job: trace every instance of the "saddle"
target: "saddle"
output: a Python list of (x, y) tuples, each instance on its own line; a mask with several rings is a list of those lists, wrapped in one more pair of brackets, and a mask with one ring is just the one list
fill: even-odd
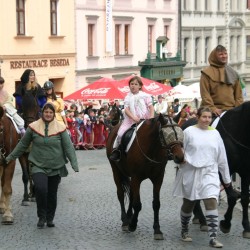
[(123, 135), (121, 139), (121, 148), (123, 152), (124, 152), (128, 145), (131, 140), (136, 128), (136, 124), (133, 124)]
[[(133, 124), (129, 129), (125, 131), (121, 139), (121, 142), (119, 146), (119, 150), (121, 150), (121, 153), (127, 153), (132, 144), (136, 135), (136, 130), (138, 130), (143, 123), (143, 121), (138, 124)], [(114, 143), (114, 149), (116, 146), (116, 139)]]
[(13, 118), (13, 117), (6, 112), (6, 116), (10, 119), (13, 124), (15, 128), (17, 133), (20, 134), (21, 134), (21, 132), (18, 127)]

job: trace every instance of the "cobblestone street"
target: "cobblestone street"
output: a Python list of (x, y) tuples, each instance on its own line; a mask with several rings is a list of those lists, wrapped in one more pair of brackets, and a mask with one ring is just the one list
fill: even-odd
[[(161, 192), (161, 202), (160, 219), (161, 229), (164, 234), (164, 241), (154, 241), (153, 234), (152, 185), (148, 180), (143, 182), (141, 189), (142, 210), (139, 216), (138, 229), (133, 233), (126, 233), (121, 231), (120, 208), (116, 194), (116, 188), (114, 183), (111, 169), (105, 153), (105, 149), (100, 150), (86, 151), (77, 151), (77, 155), (79, 160), (80, 172), (75, 174), (69, 165), (69, 177), (63, 178), (59, 186), (58, 201), (58, 207), (55, 219), (56, 228), (37, 229), (36, 203), (32, 203), (27, 207), (21, 206), (21, 202), (23, 190), (20, 165), (17, 164), (13, 182), (13, 196), (12, 200), (13, 212), (15, 220), (12, 226), (0, 225), (0, 250), (24, 249), (27, 250), (46, 249), (51, 250), (55, 249), (102, 250), (110, 249), (118, 250), (135, 249), (139, 250), (144, 249), (169, 249), (180, 250), (203, 249), (201, 250), (211, 249), (208, 245), (208, 237), (206, 233), (200, 231), (198, 225), (190, 225), (190, 233), (193, 238), (193, 242), (189, 243), (185, 243), (180, 240), (180, 222), (179, 213), (181, 200), (171, 197), (172, 189), (175, 173), (175, 165), (171, 162), (167, 165), (164, 181)], [(228, 249), (233, 250), (238, 249), (245, 250), (250, 249), (250, 240), (242, 239), (241, 211), (235, 208), (231, 232), (226, 235), (219, 233), (219, 239), (224, 245), (224, 249)], [(223, 201), (219, 208), (219, 214), (221, 220), (226, 207)]]

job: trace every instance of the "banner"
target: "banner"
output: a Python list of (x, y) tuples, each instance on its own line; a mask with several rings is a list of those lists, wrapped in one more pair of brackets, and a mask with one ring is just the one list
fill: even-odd
[(106, 52), (112, 52), (113, 48), (113, 42), (112, 44), (113, 38), (113, 32), (112, 25), (113, 27), (112, 16), (112, 0), (106, 0)]

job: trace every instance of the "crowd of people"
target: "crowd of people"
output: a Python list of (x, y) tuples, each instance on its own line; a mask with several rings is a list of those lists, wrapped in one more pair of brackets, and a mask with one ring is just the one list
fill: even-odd
[[(243, 103), (242, 93), (238, 75), (227, 63), (228, 57), (226, 48), (219, 44), (211, 53), (208, 60), (210, 65), (201, 72), (201, 108), (192, 108), (187, 104), (182, 106), (177, 98), (173, 103), (167, 103), (162, 95), (158, 95), (156, 103), (149, 94), (142, 92), (143, 84), (140, 77), (136, 76), (130, 79), (129, 84), (130, 91), (124, 101), (123, 113), (124, 119), (118, 133), (118, 142), (110, 157), (111, 161), (120, 161), (119, 142), (126, 129), (143, 119), (153, 118), (157, 114), (169, 114), (180, 127), (190, 118), (196, 119), (197, 123), (184, 131), (184, 140), (185, 160), (181, 165), (175, 181), (173, 196), (183, 197), (183, 204), (180, 210), (181, 232), (181, 239), (186, 242), (191, 242), (193, 238), (189, 235), (188, 226), (196, 200), (204, 200), (209, 238), (209, 245), (216, 248), (220, 248), (224, 245), (217, 240), (218, 222), (217, 202), (220, 190), (219, 170), (222, 175), (225, 187), (229, 187), (231, 182), (225, 148), (219, 132), (209, 126), (213, 116), (219, 116), (225, 111), (238, 106)], [(104, 146), (111, 126), (108, 119), (109, 107), (107, 103), (102, 103), (100, 108), (95, 109), (92, 102), (74, 103), (66, 106), (61, 99), (55, 95), (53, 82), (47, 81), (43, 85), (44, 94), (38, 95), (41, 108), (41, 119), (30, 124), (17, 147), (6, 159), (7, 162), (18, 158), (29, 146), (32, 141), (32, 147), (29, 157), (32, 167), (32, 174), (36, 190), (38, 222), (37, 227), (42, 229), (46, 222), (48, 227), (54, 227), (54, 219), (57, 203), (57, 190), (60, 178), (67, 175), (65, 164), (69, 160), (76, 173), (79, 169), (73, 145), (79, 146), (83, 145), (92, 148), (96, 145)], [(18, 109), (22, 108), (22, 96), (23, 88), (26, 87), (24, 91), (34, 91), (38, 89), (34, 70), (26, 70), (21, 78), (22, 84), (15, 94)], [(11, 113), (17, 122), (20, 129), (24, 126), (17, 114), (16, 110), (9, 104), (11, 99), (0, 87), (0, 103), (6, 107), (6, 111)], [(4, 79), (0, 77), (0, 86), (4, 84)], [(118, 100), (116, 105), (120, 106)]]

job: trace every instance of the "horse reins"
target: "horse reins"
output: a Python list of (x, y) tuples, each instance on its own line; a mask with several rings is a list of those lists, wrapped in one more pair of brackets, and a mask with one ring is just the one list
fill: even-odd
[[(167, 119), (169, 120), (171, 124), (170, 125), (166, 124), (167, 125), (162, 126), (162, 128), (167, 127), (172, 127), (173, 130), (175, 134), (176, 141), (169, 144), (168, 144), (165, 142), (165, 144), (167, 148), (168, 152), (168, 156), (171, 156), (171, 150), (179, 143), (177, 133), (174, 127), (179, 125), (175, 124), (173, 124), (171, 119)], [(151, 162), (158, 164), (162, 163), (164, 161), (159, 162), (152, 159), (145, 154), (140, 145), (139, 142), (137, 134), (138, 129), (137, 128), (138, 125), (136, 123), (136, 127), (135, 134), (137, 143), (140, 150), (143, 156)], [(144, 121), (143, 119), (142, 122)], [(165, 141), (165, 139), (163, 140)]]

